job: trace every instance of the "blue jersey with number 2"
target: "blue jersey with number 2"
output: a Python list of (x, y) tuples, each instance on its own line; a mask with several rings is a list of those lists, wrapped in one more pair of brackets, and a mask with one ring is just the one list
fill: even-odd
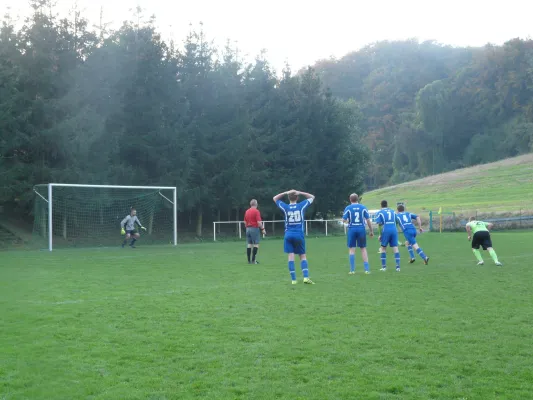
[(282, 210), (284, 214), (285, 224), (285, 232), (295, 232), (304, 233), (304, 214), (307, 207), (312, 203), (313, 199), (307, 199), (303, 201), (295, 204), (287, 204), (280, 200), (276, 202), (277, 206)]
[(348, 222), (349, 229), (365, 230), (366, 223), (366, 219), (370, 218), (367, 208), (361, 204), (356, 203), (350, 205), (345, 208), (343, 215), (343, 219)]

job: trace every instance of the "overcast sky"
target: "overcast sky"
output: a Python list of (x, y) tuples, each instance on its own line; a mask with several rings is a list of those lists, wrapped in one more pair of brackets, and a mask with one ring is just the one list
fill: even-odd
[[(190, 23), (196, 25), (201, 21), (209, 38), (221, 46), (229, 39), (236, 43), (242, 53), (254, 58), (263, 49), (267, 49), (267, 58), (279, 71), (288, 60), (294, 71), (317, 60), (333, 56), (338, 58), (349, 52), (376, 41), (415, 38), (422, 40), (433, 40), (455, 46), (481, 46), (487, 43), (500, 44), (514, 37), (533, 38), (533, 26), (532, 22), (533, 0), (449, 0), (445, 1), (423, 0), (327, 0), (271, 0), (267, 1), (247, 0), (77, 0), (79, 6), (92, 23), (97, 23), (100, 7), (104, 7), (104, 20), (116, 27), (131, 16), (130, 10), (138, 5), (144, 9), (147, 15), (155, 14), (159, 29), (165, 38), (173, 37), (180, 44), (188, 32)], [(12, 14), (24, 17), (29, 13), (25, 0), (0, 0), (0, 9), (11, 6)], [(73, 5), (75, 0), (56, 0), (59, 15), (66, 15)]]

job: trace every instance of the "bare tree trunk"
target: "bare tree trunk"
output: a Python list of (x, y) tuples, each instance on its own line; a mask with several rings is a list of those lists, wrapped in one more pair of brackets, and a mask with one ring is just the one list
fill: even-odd
[(197, 212), (197, 218), (196, 231), (196, 235), (197, 237), (201, 237), (202, 235), (203, 215), (203, 213), (202, 206), (199, 206)]

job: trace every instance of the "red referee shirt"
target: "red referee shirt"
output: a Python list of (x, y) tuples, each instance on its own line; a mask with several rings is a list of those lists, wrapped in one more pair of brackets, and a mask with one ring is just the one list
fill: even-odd
[(256, 208), (249, 208), (245, 213), (244, 219), (246, 228), (247, 227), (254, 227), (258, 228), (259, 226), (258, 222), (262, 222), (261, 217), (259, 210)]

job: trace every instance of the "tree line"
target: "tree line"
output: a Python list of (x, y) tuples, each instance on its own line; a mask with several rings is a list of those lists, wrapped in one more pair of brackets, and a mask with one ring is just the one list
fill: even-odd
[(214, 220), (242, 218), (242, 212), (251, 198), (258, 198), (265, 217), (274, 216), (273, 194), (292, 188), (310, 190), (320, 199), (311, 211), (315, 216), (336, 212), (350, 191), (361, 191), (369, 155), (365, 150), (359, 125), (361, 114), (349, 103), (336, 99), (311, 68), (294, 75), (288, 65), (278, 77), (262, 53), (251, 64), (239, 60), (237, 50), (227, 45), (224, 49), (215, 48), (201, 30), (191, 30), (181, 46), (163, 40), (155, 28), (153, 19), (146, 19), (138, 8), (133, 22), (125, 22), (117, 31), (110, 31), (102, 24), (93, 29), (78, 10), (68, 18), (57, 18), (50, 0), (30, 0), (33, 12), (22, 28), (16, 30), (9, 16), (3, 18), (0, 36), (0, 204), (30, 218), (34, 196), (31, 188), (36, 184), (52, 182), (97, 184), (177, 186), (181, 226), (191, 224), (201, 236), (202, 226)]
[(404, 41), (375, 43), (337, 60), (323, 60), (294, 74), (288, 65), (277, 75), (263, 53), (252, 62), (243, 61), (229, 44), (220, 49), (213, 45), (201, 30), (191, 29), (181, 44), (163, 40), (155, 27), (155, 21), (140, 10), (117, 30), (110, 30), (103, 22), (93, 28), (78, 9), (67, 18), (56, 17), (51, 0), (30, 0), (33, 13), (19, 29), (7, 14), (0, 28), (0, 206), (31, 219), (35, 184), (52, 182), (96, 184), (177, 186), (180, 226), (186, 225), (201, 235), (201, 227), (213, 220), (239, 220), (250, 198), (258, 198), (265, 218), (280, 217), (270, 199), (274, 193), (292, 188), (306, 190), (318, 196), (310, 217), (323, 217), (340, 212), (348, 194), (529, 152), (533, 145), (533, 40), (513, 39), (501, 46), (488, 45), (482, 48), (455, 48), (432, 42)]
[(512, 39), (501, 46), (489, 45), (479, 48), (456, 48), (432, 42), (419, 42), (415, 40), (375, 43), (337, 60), (324, 60), (317, 63), (315, 68), (325, 85), (339, 98), (352, 101), (361, 113), (360, 127), (364, 134), (364, 141), (373, 155), (365, 182), (370, 189), (430, 175), (527, 153), (533, 150), (533, 40)]

